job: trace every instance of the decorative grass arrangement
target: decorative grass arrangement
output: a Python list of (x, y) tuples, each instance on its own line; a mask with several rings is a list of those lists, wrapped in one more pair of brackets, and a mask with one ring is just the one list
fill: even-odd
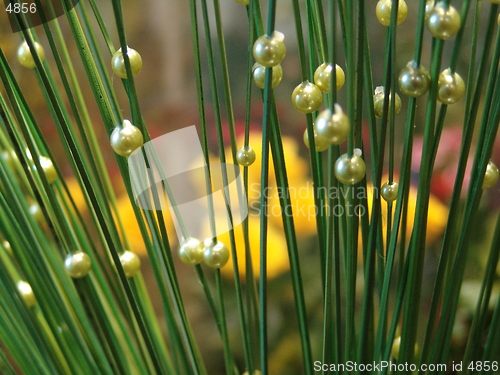
[[(178, 211), (172, 208), (180, 236), (171, 235), (173, 227), (168, 210), (141, 208), (136, 202), (128, 161), (151, 138), (135, 87), (142, 65), (140, 46), (128, 48), (124, 7), (120, 0), (112, 0), (112, 14), (103, 14), (96, 0), (61, 1), (64, 16), (57, 18), (51, 2), (34, 1), (42, 26), (31, 27), (29, 13), (9, 13), (22, 41), (17, 58), (0, 50), (0, 152), (0, 373), (5, 374), (267, 374), (362, 373), (385, 374), (481, 374), (500, 373), (500, 301), (498, 294), (500, 231), (498, 170), (491, 160), (500, 119), (500, 37), (498, 0), (484, 1), (405, 1), (293, 0), (279, 5), (290, 9), (289, 26), (276, 23), (277, 1), (240, 0), (231, 7), (248, 15), (245, 65), (232, 66), (233, 54), (227, 47), (220, 0), (189, 0), (193, 55), (199, 112), (198, 129), (208, 174), (203, 195), (234, 177), (214, 162), (239, 164), (246, 196), (225, 196), (227, 207), (232, 199), (250, 207), (248, 219), (218, 237), (192, 239)], [(60, 162), (54, 155), (55, 140), (44, 131), (15, 75), (25, 68), (34, 70), (30, 85), (38, 84), (67, 160)], [(138, 257), (129, 239), (131, 218), (121, 214), (108, 164), (118, 166), (148, 256)], [(450, 192), (439, 204), (434, 188), (443, 157), (455, 160), (452, 178), (440, 184)], [(203, 319), (195, 322), (186, 297), (186, 283), (203, 295)], [(451, 121), (461, 123), (452, 153), (440, 155)], [(149, 263), (160, 301), (152, 300), (140, 267)], [(117, 158), (108, 161), (101, 151), (109, 146), (95, 135), (103, 126)], [(233, 103), (235, 82), (246, 89), (246, 102)], [(143, 178), (172, 197), (168, 178), (157, 186), (143, 169)], [(412, 55), (397, 41), (410, 32)], [(472, 302), (462, 298), (471, 279), (475, 280)], [(240, 133), (235, 118), (243, 106), (245, 122)], [(308, 149), (300, 151), (296, 135), (303, 132)], [(385, 31), (386, 40), (374, 40), (372, 27)], [(285, 127), (286, 121), (303, 124), (296, 134)], [(284, 42), (280, 27), (296, 30)], [(307, 197), (295, 197), (293, 192), (303, 187)], [(70, 165), (74, 177), (68, 177), (61, 166)], [(304, 201), (314, 212), (303, 215)], [(213, 234), (218, 220), (206, 224)], [(85, 75), (76, 73), (75, 65), (83, 66)], [(153, 201), (163, 193), (152, 188)], [(148, 166), (159, 162), (155, 157), (146, 160)], [(117, 99), (125, 92), (128, 102)], [(143, 70), (155, 69), (144, 62)]]

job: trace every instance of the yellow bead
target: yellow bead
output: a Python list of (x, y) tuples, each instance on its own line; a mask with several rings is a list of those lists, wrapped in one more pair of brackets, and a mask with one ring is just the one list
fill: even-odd
[(449, 105), (455, 103), (461, 99), (465, 92), (465, 85), (463, 79), (456, 72), (452, 74), (449, 68), (440, 73), (438, 84), (438, 88), (437, 99), (444, 104)]
[(141, 263), (140, 259), (134, 252), (128, 251), (124, 251), (120, 256), (120, 261), (124, 270), (126, 277), (130, 278), (136, 275), (140, 269), (141, 265)]
[(293, 91), (292, 96), (292, 103), (296, 109), (300, 112), (305, 113), (310, 113), (314, 112), (318, 110), (322, 103), (323, 98), (321, 90), (314, 84), (309, 82), (310, 81), (305, 81), (297, 86)]
[(17, 165), (18, 161), (17, 155), (13, 149), (9, 149), (11, 150), (6, 150), (2, 151), (2, 155), (1, 153), (2, 158), (10, 169), (13, 170), (16, 168), (16, 163)]
[(396, 359), (398, 359), (400, 348), (401, 341), (401, 337), (399, 335), (398, 337), (394, 339), (392, 348), (391, 352), (393, 357)]
[[(327, 150), (330, 145), (330, 144), (327, 140), (322, 137), (319, 137), (315, 132), (315, 139), (314, 137), (315, 145), (315, 149), (317, 152), (321, 152)], [(303, 135), (303, 139), (305, 146), (309, 149), (310, 144), (309, 146), (308, 130), (306, 128)]]
[(382, 186), (381, 191), (381, 195), (384, 200), (388, 202), (392, 202), (397, 199), (398, 191), (398, 187), (399, 189), (398, 183), (394, 182), (391, 183), (387, 182)]
[(340, 105), (336, 104), (334, 106), (335, 113), (332, 114), (331, 109), (326, 109), (319, 114), (314, 123), (315, 134), (330, 144), (340, 144), (346, 140), (350, 131), (350, 125), (348, 117), (344, 113)]
[(357, 183), (361, 181), (364, 177), (366, 173), (366, 166), (364, 161), (358, 153), (354, 152), (351, 158), (347, 153), (340, 156), (337, 160), (334, 167), (334, 172), (337, 179), (342, 183), (352, 185)]
[(242, 5), (247, 6), (249, 4), (249, 0), (235, 0), (236, 2)]
[[(383, 114), (384, 100), (385, 96), (384, 87), (380, 86), (376, 88), (374, 96), (374, 104), (375, 116), (378, 118), (382, 118)], [(399, 113), (402, 107), (402, 103), (400, 97), (396, 92), (395, 101), (395, 114)], [(391, 93), (389, 96), (388, 114), (392, 113), (390, 107), (391, 105)]]
[(2, 246), (7, 253), (11, 256), (13, 256), (13, 254), (11, 246), (9, 242), (5, 240), (6, 241), (2, 241)]
[(33, 201), (29, 206), (29, 211), (32, 216), (36, 222), (40, 224), (41, 223), (44, 221), (44, 217), (43, 212), (41, 208), (37, 202)]
[(44, 173), (50, 185), (52, 183), (57, 179), (58, 175), (54, 165), (50, 159), (46, 157), (42, 156), (40, 158), (40, 163)]
[(211, 238), (207, 238), (205, 241), (205, 244), (203, 256), (203, 260), (206, 265), (211, 268), (218, 269), (222, 268), (229, 260), (229, 250), (227, 246), (223, 242), (219, 241), (214, 245)]
[(430, 76), (428, 71), (422, 66), (417, 66), (416, 62), (412, 60), (407, 65), (401, 72), (399, 76), (399, 87), (402, 93), (410, 97), (418, 97), (424, 95), (428, 91), (430, 84)]
[[(261, 371), (259, 370), (254, 370), (253, 375), (262, 375)], [(249, 373), (250, 372), (246, 371), (242, 374), (245, 375), (249, 375)]]
[(461, 23), (460, 15), (453, 6), (447, 4), (443, 1), (438, 1), (430, 11), (427, 21), (427, 27), (433, 37), (440, 39), (445, 40), (455, 35), (458, 31), (460, 29)]
[(251, 165), (255, 162), (256, 156), (255, 151), (248, 145), (249, 146), (244, 146), (237, 151), (236, 159), (237, 159), (238, 164), (243, 165), (241, 166), (247, 167)]
[[(17, 51), (17, 57), (20, 64), (24, 67), (31, 69), (36, 67), (36, 64), (28, 44), (24, 41), (19, 47)], [(35, 49), (42, 63), (45, 59), (45, 55), (43, 47), (38, 42), (34, 42)]]
[[(264, 89), (265, 83), (265, 73), (266, 67), (258, 63), (255, 63), (252, 69), (254, 82), (259, 88)], [(272, 68), (272, 82), (271, 84), (273, 88), (277, 86), (281, 82), (283, 75), (283, 71), (280, 63)]]
[[(386, 26), (390, 26), (391, 19), (392, 5), (392, 0), (381, 0), (377, 3), (376, 10), (376, 14), (377, 18), (382, 25)], [(406, 2), (403, 0), (399, 0), (398, 6), (397, 19), (397, 25), (400, 25), (406, 19), (408, 10)]]
[(435, 0), (427, 0), (425, 7), (425, 14), (424, 18), (426, 24), (434, 8)]
[[(127, 78), (125, 63), (123, 54), (121, 48), (115, 52), (112, 58), (112, 68), (114, 73), (118, 76), (123, 79)], [(130, 63), (133, 77), (138, 75), (142, 68), (142, 59), (139, 53), (135, 50), (127, 47), (127, 54), (129, 58)]]
[(85, 253), (81, 251), (79, 251), (72, 253), (68, 254), (64, 262), (64, 266), (67, 273), (73, 278), (81, 278), (86, 276), (90, 271), (92, 266), (92, 262), (89, 256)]
[(179, 256), (182, 262), (188, 265), (196, 265), (200, 263), (203, 259), (204, 251), (204, 247), (203, 243), (198, 240), (194, 238), (189, 238), (183, 242), (179, 249)]
[(32, 307), (35, 305), (37, 301), (30, 284), (24, 281), (19, 281), (17, 284), (17, 289), (25, 303), (28, 308)]
[(270, 38), (266, 35), (263, 35), (256, 40), (253, 47), (253, 55), (256, 61), (260, 64), (266, 67), (273, 67), (281, 63), (285, 56), (286, 52), (286, 48), (284, 42), (284, 36), (281, 32), (274, 31)]
[(482, 187), (483, 189), (487, 189), (492, 187), (495, 186), (499, 179), (499, 170), (495, 164), (491, 161), (490, 161), (487, 166), (485, 173)]
[[(401, 342), (401, 338), (399, 335), (398, 337), (394, 339), (392, 348), (391, 353), (393, 357), (397, 360), (399, 356)], [(414, 355), (417, 355), (419, 348), (417, 343), (415, 343), (414, 350)]]
[(143, 145), (143, 136), (141, 132), (138, 128), (131, 124), (129, 120), (124, 120), (122, 126), (115, 128), (111, 134), (110, 138), (110, 142), (113, 149), (116, 153), (122, 156), (127, 157), (134, 151)]
[[(330, 89), (331, 73), (333, 69), (332, 65), (327, 63), (322, 63), (316, 70), (314, 74), (314, 82), (316, 85), (322, 92), (329, 93)], [(340, 90), (343, 86), (345, 82), (345, 76), (344, 72), (340, 66), (336, 65), (336, 91)]]

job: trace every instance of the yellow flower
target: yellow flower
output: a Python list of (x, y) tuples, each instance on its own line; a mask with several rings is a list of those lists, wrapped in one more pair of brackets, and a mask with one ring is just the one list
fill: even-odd
[[(268, 208), (270, 223), (282, 229), (282, 212), (279, 199), (280, 194), (286, 194), (290, 199), (290, 205), (285, 207), (284, 214), (287, 215), (294, 214), (295, 233), (299, 239), (316, 234), (316, 215), (317, 211), (314, 201), (314, 193), (312, 183), (308, 177), (308, 165), (306, 160), (299, 155), (299, 146), (296, 140), (286, 136), (282, 137), (284, 157), (286, 166), (289, 189), (286, 191), (277, 188), (274, 166), (270, 155), (269, 183), (264, 193), (268, 199), (269, 206)], [(259, 208), (261, 192), (260, 190), (262, 146), (262, 134), (254, 132), (250, 134), (249, 143), (256, 153), (256, 160), (248, 169), (248, 199), (250, 208)], [(244, 141), (242, 136), (238, 141), (238, 145), (243, 145)]]
[[(293, 181), (293, 185), (290, 185), (287, 191), (281, 191), (277, 188), (272, 190), (272, 193), (269, 197), (269, 214), (270, 222), (277, 226), (282, 227), (282, 215), (293, 215), (296, 236), (299, 238), (309, 237), (317, 233), (316, 218), (319, 213), (314, 200), (314, 190), (312, 182), (304, 179), (303, 181)], [(281, 194), (286, 194), (290, 200), (290, 204), (282, 210), (279, 199)]]
[[(446, 227), (448, 216), (448, 207), (443, 204), (440, 200), (431, 194), (429, 200), (426, 230), (426, 243), (431, 244), (441, 237)], [(410, 185), (408, 200), (406, 231), (406, 239), (409, 239), (413, 230), (414, 224), (414, 220), (416, 211), (417, 197), (418, 192), (416, 187)], [(381, 198), (383, 236), (385, 242), (386, 239), (387, 217), (387, 203)], [(371, 212), (373, 197), (373, 188), (371, 185), (367, 185), (367, 198), (369, 211)], [(393, 215), (396, 207), (396, 201), (393, 204)], [(381, 180), (384, 181), (388, 179), (385, 177)]]
[[(289, 266), (287, 247), (283, 233), (270, 224), (267, 231), (267, 276), (271, 279), (276, 277), (288, 270)], [(258, 277), (260, 268), (260, 221), (258, 216), (248, 216), (249, 238), (249, 250), (255, 277)], [(243, 224), (234, 227), (234, 232), (238, 262), (238, 269), (240, 273), (240, 278), (244, 278), (246, 274), (246, 251), (243, 230)], [(229, 262), (220, 270), (224, 276), (233, 278), (233, 261), (231, 256)], [(216, 237), (230, 248), (231, 245), (229, 232), (220, 235)], [(207, 224), (207, 234), (209, 232)]]
[[(129, 242), (131, 248), (125, 250), (130, 250), (140, 255), (146, 254), (146, 249), (132, 205), (128, 196), (121, 185), (117, 183), (121, 192), (117, 198), (117, 210), (124, 229), (125, 234)], [(78, 210), (83, 213), (87, 211), (88, 208), (82, 191), (76, 178), (71, 177), (66, 179), (65, 180), (72, 197)], [(171, 244), (175, 243), (176, 235), (172, 218), (169, 211), (168, 213), (165, 209), (163, 212), (169, 240)]]

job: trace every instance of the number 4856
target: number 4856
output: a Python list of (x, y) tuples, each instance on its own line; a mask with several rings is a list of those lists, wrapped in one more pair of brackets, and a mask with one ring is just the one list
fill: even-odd
[(486, 361), (473, 361), (469, 363), (468, 369), (474, 371), (474, 372), (483, 371), (489, 372), (490, 371), (494, 371), (494, 372), (498, 371), (499, 367), (498, 361), (492, 361), (494, 362)]
[(9, 4), (6, 9), (6, 11), (10, 13), (14, 12), (15, 13), (28, 13), (28, 12), (32, 13), (36, 13), (36, 4), (34, 3), (14, 3), (16, 4), (9, 3)]

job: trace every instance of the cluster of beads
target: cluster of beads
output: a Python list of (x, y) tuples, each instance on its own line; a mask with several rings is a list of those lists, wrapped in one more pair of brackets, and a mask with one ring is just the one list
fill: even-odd
[[(111, 62), (113, 72), (118, 76), (123, 79), (127, 79), (127, 75), (124, 58), (121, 48), (115, 52), (112, 58), (112, 64)], [(129, 58), (131, 68), (133, 77), (138, 75), (142, 68), (142, 59), (139, 53), (135, 50), (127, 47), (127, 54)]]
[[(32, 54), (29, 46), (27, 42), (23, 42), (19, 47), (17, 51), (17, 57), (19, 62), (23, 67), (31, 69), (35, 68), (36, 64)], [(34, 46), (37, 54), (41, 61), (43, 62), (45, 58), (45, 53), (43, 48), (38, 42), (34, 42)]]
[(179, 249), (179, 256), (182, 262), (188, 265), (195, 265), (199, 264), (203, 261), (208, 266), (215, 269), (219, 269), (225, 265), (229, 259), (229, 250), (225, 244), (220, 241), (214, 242), (211, 238), (207, 238), (204, 243), (192, 237), (184, 240)]
[(361, 181), (364, 177), (366, 173), (366, 166), (364, 161), (361, 157), (362, 153), (360, 149), (355, 149), (351, 157), (347, 153), (340, 156), (337, 160), (334, 167), (334, 172), (337, 179), (341, 182), (345, 184), (353, 185)]
[[(376, 10), (376, 16), (380, 23), (385, 26), (390, 26), (391, 21), (392, 5), (392, 0), (381, 0), (377, 3)], [(406, 19), (408, 11), (407, 5), (404, 0), (399, 0), (398, 4), (397, 17), (397, 25), (400, 25)]]
[(124, 120), (122, 126), (119, 126), (112, 131), (110, 138), (110, 142), (114, 152), (122, 156), (127, 157), (134, 151), (143, 145), (144, 140), (141, 131), (128, 120)]
[[(382, 118), (385, 98), (385, 91), (383, 86), (379, 86), (375, 88), (374, 99), (374, 106), (375, 116), (378, 118)], [(402, 103), (400, 97), (396, 92), (395, 97), (395, 110), (396, 114), (399, 113), (402, 107)], [(389, 94), (389, 114), (390, 112), (390, 108), (391, 94)]]

